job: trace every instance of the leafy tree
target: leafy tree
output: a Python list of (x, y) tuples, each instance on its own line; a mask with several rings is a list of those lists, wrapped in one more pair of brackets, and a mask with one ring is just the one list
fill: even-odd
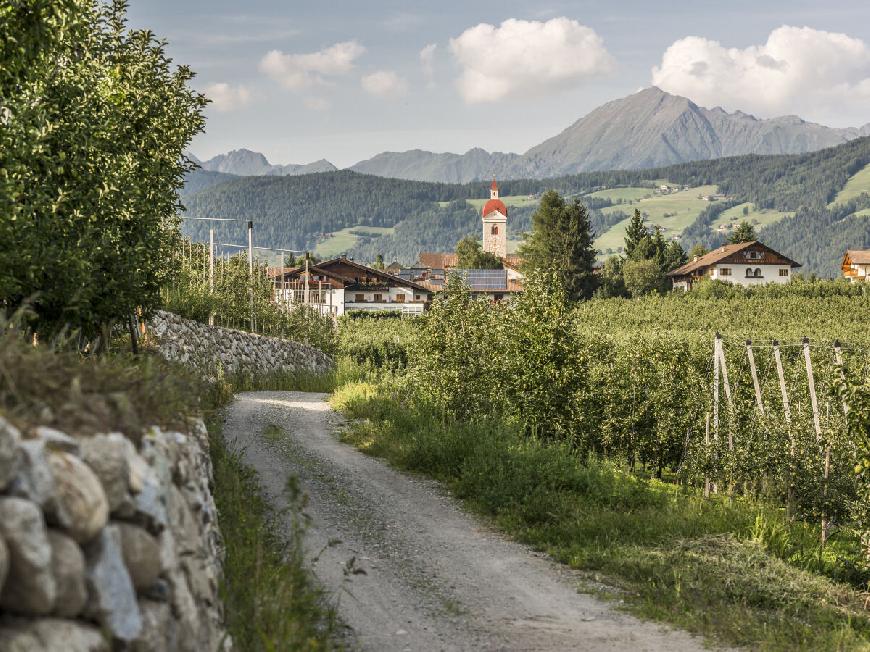
[(520, 250), (527, 272), (538, 271), (543, 272), (554, 271), (558, 273), (567, 298), (574, 301), (591, 298), (600, 281), (593, 271), (596, 255), (588, 210), (577, 198), (569, 204), (555, 191), (547, 191), (542, 197), (540, 205), (532, 218), (532, 230)]
[(710, 252), (709, 250), (699, 243), (694, 244), (688, 254), (688, 259), (692, 260), (696, 257), (700, 258)]
[(384, 258), (382, 254), (378, 254), (375, 261), (374, 266), (373, 264), (374, 269), (380, 270), (384, 270), (385, 266), (384, 262)]
[(596, 291), (595, 296), (601, 298), (623, 297), (628, 296), (623, 277), (623, 268), (626, 261), (620, 256), (610, 256), (605, 262), (601, 270), (600, 277), (601, 283)]
[(637, 260), (627, 260), (623, 267), (623, 275), (625, 287), (633, 298), (658, 291), (662, 287), (664, 280), (663, 274), (660, 266), (653, 258)]
[(204, 97), (187, 88), (193, 73), (185, 66), (173, 67), (162, 45), (150, 32), (126, 29), (126, 2), (24, 0), (0, 4), (2, 65), (0, 71), (0, 302), (10, 309), (32, 300), (38, 328), (48, 332), (68, 325), (90, 335), (142, 308), (146, 313), (160, 304), (159, 289), (172, 275), (171, 256), (177, 241), (178, 191), (192, 165), (182, 156), (192, 137), (203, 128)]
[(732, 244), (737, 244), (757, 240), (757, 235), (753, 226), (748, 222), (744, 220), (738, 225), (729, 238), (729, 242)]
[[(624, 241), (625, 244), (624, 249), (625, 255), (629, 258), (635, 258), (635, 251), (643, 242), (649, 236), (649, 232), (646, 226), (639, 210), (635, 209), (634, 213), (626, 229)], [(648, 256), (640, 256), (644, 258)]]
[(665, 262), (665, 271), (669, 272), (680, 267), (688, 262), (688, 259), (685, 252), (679, 242), (675, 241), (671, 241), (666, 248), (664, 256)]
[(456, 249), (457, 259), (457, 267), (467, 269), (501, 269), (503, 265), (501, 259), (497, 256), (489, 252), (482, 251), (481, 245), (477, 239), (471, 236), (467, 236), (458, 243)]

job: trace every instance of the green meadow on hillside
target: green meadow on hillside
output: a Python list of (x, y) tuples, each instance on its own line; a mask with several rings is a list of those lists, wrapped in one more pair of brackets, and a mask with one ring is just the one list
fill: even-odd
[(394, 227), (353, 226), (336, 231), (319, 241), (315, 249), (315, 255), (321, 258), (332, 258), (353, 248), (361, 239), (394, 233)]
[(588, 197), (595, 198), (608, 199), (615, 203), (619, 201), (626, 202), (633, 202), (652, 197), (654, 191), (652, 188), (640, 187), (626, 187), (624, 188), (613, 188), (596, 191), (589, 194)]
[[(735, 226), (743, 221), (747, 221), (758, 228), (762, 228), (775, 223), (782, 219), (791, 215), (791, 213), (780, 211), (762, 209), (758, 210), (752, 202), (746, 202), (723, 211), (711, 225), (711, 229), (715, 230), (722, 226)], [(748, 212), (744, 214), (744, 208), (748, 209)]]
[[(717, 193), (717, 185), (704, 185), (664, 195), (655, 194), (635, 202), (629, 206), (619, 205), (604, 208), (600, 211), (606, 215), (616, 212), (631, 213), (636, 207), (647, 217), (648, 225), (661, 227), (666, 238), (677, 237), (681, 235), (684, 229), (693, 223), (699, 215), (710, 203), (701, 197)], [(595, 244), (599, 250), (606, 253), (609, 249), (615, 251), (623, 245), (625, 229), (629, 221), (628, 218), (617, 223), (597, 238)], [(625, 188), (613, 190), (640, 190), (640, 188), (630, 189)], [(611, 191), (598, 191), (606, 193)]]
[[(515, 195), (513, 196), (505, 196), (499, 198), (509, 207), (515, 207), (536, 206), (539, 202), (539, 197), (532, 195)], [(467, 203), (479, 211), (489, 198), (475, 198), (473, 199), (468, 199)]]
[(843, 188), (836, 196), (833, 202), (828, 205), (831, 206), (838, 204), (842, 204), (848, 201), (856, 198), (865, 193), (870, 194), (870, 164), (862, 169), (851, 177)]

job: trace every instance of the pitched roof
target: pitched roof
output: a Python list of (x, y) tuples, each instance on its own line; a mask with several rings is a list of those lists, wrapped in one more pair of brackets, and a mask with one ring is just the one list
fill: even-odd
[(445, 252), (422, 252), (419, 256), (419, 261), (420, 267), (430, 269), (443, 269), (456, 267), (458, 261), (458, 257), (455, 253)]
[(667, 276), (683, 276), (688, 275), (697, 270), (711, 266), (730, 256), (754, 245), (757, 245), (775, 254), (788, 261), (791, 267), (800, 267), (800, 264), (786, 257), (763, 244), (757, 241), (750, 241), (741, 243), (724, 245), (672, 271), (667, 273)]
[(866, 265), (870, 264), (870, 249), (865, 249), (861, 250), (856, 249), (852, 250), (847, 250), (846, 257), (848, 257), (852, 264)]
[[(429, 291), (429, 289), (413, 281), (379, 270), (360, 264), (343, 257), (340, 257), (314, 264), (309, 264), (309, 273), (315, 273), (320, 274), (346, 282), (352, 280), (340, 273), (330, 270), (329, 267), (333, 265), (340, 264), (349, 266), (359, 270), (367, 275), (389, 282), (419, 290)], [(298, 267), (287, 270), (286, 274), (298, 274), (304, 272), (304, 267)]]

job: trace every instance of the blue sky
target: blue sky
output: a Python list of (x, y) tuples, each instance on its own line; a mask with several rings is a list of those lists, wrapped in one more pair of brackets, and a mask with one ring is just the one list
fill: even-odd
[(264, 152), (273, 163), (306, 163), (323, 157), (343, 167), (381, 152), (414, 149), (463, 152), (474, 146), (497, 151), (522, 151), (557, 133), (600, 104), (654, 84), (704, 105), (743, 110), (764, 117), (791, 113), (832, 126), (859, 126), (870, 122), (870, 3), (865, 0), (754, 0), (657, 2), (627, 0), (558, 2), (509, 0), (479, 1), (400, 2), (391, 0), (294, 2), (270, 0), (130, 0), (130, 25), (148, 28), (169, 41), (170, 56), (198, 72), (194, 85), (216, 100), (208, 110), (207, 132), (196, 139), (191, 150), (201, 158), (242, 147)]

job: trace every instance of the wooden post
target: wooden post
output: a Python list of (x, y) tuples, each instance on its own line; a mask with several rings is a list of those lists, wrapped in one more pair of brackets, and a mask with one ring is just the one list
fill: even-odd
[(760, 386), (757, 373), (754, 355), (752, 347), (752, 341), (747, 338), (746, 343), (747, 354), (750, 366), (757, 406), (762, 417), (765, 413)]
[(791, 417), (789, 401), (779, 346), (779, 342), (777, 340), (773, 340), (773, 350), (782, 398), (784, 414), (786, 422), (789, 424), (791, 423)]
[[(778, 341), (773, 339), (773, 351), (782, 399), (784, 415), (790, 442), (790, 460), (793, 466), (796, 450), (796, 444), (793, 433), (791, 430), (791, 416), (789, 400), (785, 381), (784, 372)], [(794, 487), (790, 471), (787, 493), (787, 512), (790, 516), (793, 512), (793, 501)]]
[[(214, 229), (213, 226), (209, 228), (209, 292), (210, 296), (214, 294), (214, 267), (215, 263), (214, 252)], [(214, 327), (214, 313), (210, 310), (209, 317), (209, 325)]]
[(720, 364), (720, 369), (722, 376), (722, 380), (729, 409), (729, 413), (732, 418), (731, 426), (728, 430), (728, 441), (729, 451), (733, 451), (734, 447), (733, 438), (734, 405), (728, 378), (727, 365), (721, 338), (718, 338), (718, 348)]
[(720, 380), (719, 357), (720, 337), (717, 332), (714, 341), (713, 364), (713, 419), (714, 437), (718, 442), (719, 426), (719, 388)]
[(821, 431), (818, 404), (811, 359), (810, 350), (810, 343), (808, 337), (803, 337), (803, 350), (811, 403), (814, 429), (817, 437), (817, 442), (821, 437)]
[(250, 320), (250, 328), (251, 332), (255, 332), (254, 287), (253, 264), (253, 221), (248, 221), (248, 257), (249, 279)]
[[(709, 411), (706, 415), (705, 424), (705, 447), (708, 457), (710, 454), (710, 414)], [(711, 488), (711, 484), (709, 474), (705, 475), (704, 494), (705, 497), (709, 497)]]

